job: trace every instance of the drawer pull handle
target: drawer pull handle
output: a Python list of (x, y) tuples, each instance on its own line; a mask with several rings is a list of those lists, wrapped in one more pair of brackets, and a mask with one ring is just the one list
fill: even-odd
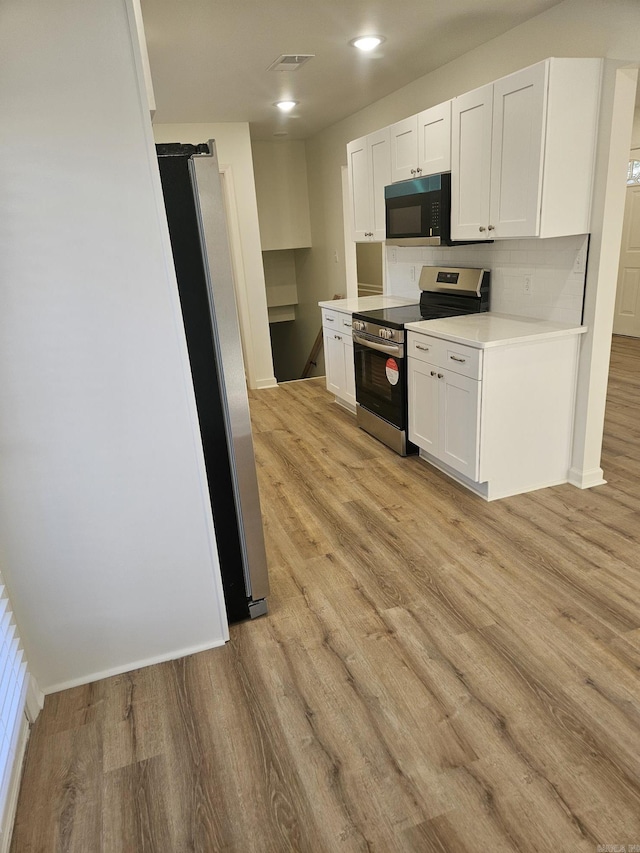
[(326, 320), (329, 322), (334, 322), (335, 320), (335, 318), (331, 317), (326, 317)]
[(352, 328), (352, 323), (346, 323), (346, 321), (343, 325), (348, 328)]
[(424, 346), (419, 344), (415, 344), (415, 348), (423, 351), (428, 352), (430, 351), (430, 347)]
[(431, 371), (430, 374), (432, 377), (437, 375), (435, 371)]
[(454, 355), (450, 355), (451, 360), (453, 360), (460, 363), (466, 363), (466, 358), (461, 358)]
[(442, 379), (443, 378), (443, 374), (442, 373), (438, 373), (437, 376), (438, 379)]
[(337, 340), (342, 340), (342, 337), (338, 335), (334, 335), (334, 338)]

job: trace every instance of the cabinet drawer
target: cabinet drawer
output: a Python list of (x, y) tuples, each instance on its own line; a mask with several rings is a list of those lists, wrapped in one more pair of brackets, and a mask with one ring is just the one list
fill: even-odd
[(322, 308), (322, 325), (328, 328), (339, 330), (346, 332), (350, 332), (351, 326), (351, 314), (338, 311), (332, 309)]
[(442, 356), (439, 366), (446, 368), (451, 371), (461, 375), (467, 376), (473, 379), (480, 379), (482, 370), (482, 350), (476, 348), (442, 340), (443, 350)]
[(407, 355), (429, 364), (438, 365), (444, 356), (444, 351), (443, 346), (446, 342), (436, 338), (417, 333), (408, 332)]
[(474, 379), (480, 379), (482, 368), (482, 351), (476, 348), (452, 342), (431, 336), (413, 332), (408, 333), (408, 355), (419, 360)]

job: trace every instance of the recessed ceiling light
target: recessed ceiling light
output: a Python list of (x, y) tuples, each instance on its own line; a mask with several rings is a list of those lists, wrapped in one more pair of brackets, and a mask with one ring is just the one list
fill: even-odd
[(274, 105), (278, 107), (281, 111), (286, 112), (290, 112), (296, 105), (297, 107), (298, 102), (291, 100), (283, 100), (275, 103)]
[(380, 36), (363, 36), (351, 40), (349, 43), (353, 46), (364, 52), (370, 52), (380, 45), (385, 39)]

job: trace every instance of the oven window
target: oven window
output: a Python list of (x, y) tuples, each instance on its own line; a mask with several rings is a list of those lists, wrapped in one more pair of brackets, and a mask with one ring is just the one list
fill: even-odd
[(390, 235), (413, 235), (420, 236), (421, 232), (422, 208), (421, 204), (415, 204), (415, 205), (403, 207), (389, 207), (389, 214)]
[(405, 360), (370, 349), (356, 342), (354, 348), (356, 387), (356, 398), (359, 404), (401, 429), (405, 428), (406, 392)]
[(394, 386), (389, 383), (386, 373), (386, 365), (387, 359), (384, 357), (378, 357), (377, 354), (373, 357), (365, 358), (366, 384), (378, 394), (380, 398), (388, 402), (392, 402)]

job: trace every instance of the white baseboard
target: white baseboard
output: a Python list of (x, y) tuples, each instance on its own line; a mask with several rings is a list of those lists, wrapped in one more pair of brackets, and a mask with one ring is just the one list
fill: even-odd
[(569, 471), (568, 482), (578, 488), (583, 489), (591, 488), (597, 486), (607, 484), (603, 476), (603, 468), (598, 468), (588, 471), (584, 471), (573, 467)]
[(343, 409), (354, 415), (356, 414), (356, 405), (348, 402), (336, 396), (333, 401)]
[(33, 675), (30, 675), (27, 687), (25, 710), (30, 723), (33, 724), (44, 705), (44, 694), (40, 689)]
[[(546, 488), (550, 488), (570, 482), (566, 476), (553, 480), (548, 480), (536, 483), (513, 483), (496, 485), (495, 481), (476, 483), (425, 452), (421, 448), (418, 455), (421, 459), (439, 470), (484, 500), (489, 502), (528, 493)], [(589, 483), (585, 488), (607, 482), (602, 480), (598, 483)]]
[(175, 651), (168, 654), (132, 662), (101, 671), (87, 674), (77, 678), (66, 681), (44, 686), (43, 690), (46, 695), (74, 687), (80, 686), (144, 667), (166, 662), (184, 657), (203, 651), (224, 646), (227, 641), (224, 637), (211, 642)]
[(277, 382), (275, 377), (270, 377), (266, 379), (256, 380), (254, 386), (256, 390), (268, 388), (277, 387)]
[(445, 474), (451, 479), (463, 486), (476, 495), (486, 501), (488, 501), (488, 486), (487, 482), (479, 483), (471, 480), (444, 463), (434, 457), (426, 451), (419, 449), (419, 458), (438, 470)]

